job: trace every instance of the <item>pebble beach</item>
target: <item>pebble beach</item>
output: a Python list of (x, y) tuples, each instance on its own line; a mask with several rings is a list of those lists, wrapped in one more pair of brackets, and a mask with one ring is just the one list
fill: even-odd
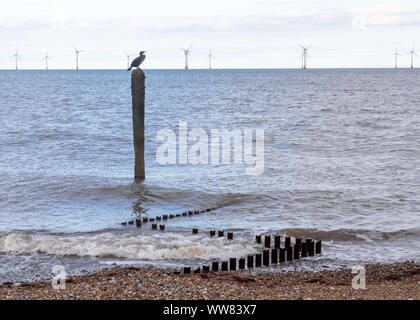
[(151, 267), (115, 267), (90, 274), (70, 277), (66, 281), (66, 288), (58, 290), (53, 288), (50, 281), (43, 280), (30, 283), (5, 283), (0, 286), (0, 299), (13, 300), (43, 300), (47, 299), (58, 300), (165, 300), (170, 299), (193, 300), (197, 299), (228, 300), (341, 300), (420, 300), (420, 262), (405, 262), (387, 265), (376, 264), (366, 265), (366, 289), (352, 289), (352, 280), (355, 275), (348, 269), (314, 272), (301, 271), (297, 272), (266, 272), (244, 271), (206, 273), (186, 275), (179, 275), (168, 269), (164, 270)]

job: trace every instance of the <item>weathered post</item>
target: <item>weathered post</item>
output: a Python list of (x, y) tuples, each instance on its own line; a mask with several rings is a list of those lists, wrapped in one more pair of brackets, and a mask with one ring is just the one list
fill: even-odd
[(230, 258), (230, 270), (232, 271), (236, 271), (236, 258)]
[(286, 250), (287, 261), (293, 261), (293, 251), (292, 247), (288, 247)]
[(135, 166), (134, 171), (135, 181), (141, 181), (145, 179), (145, 163), (144, 158), (145, 124), (144, 126), (145, 118), (145, 108), (144, 104), (145, 100), (145, 75), (143, 71), (139, 69), (137, 69), (132, 72), (131, 79), (132, 101), (132, 109), (133, 131), (134, 144), (135, 162)]
[(262, 259), (262, 254), (256, 254), (255, 259), (255, 267), (261, 267)]
[(290, 247), (291, 245), (291, 238), (290, 237), (286, 237), (285, 240), (285, 247), (286, 249)]
[(321, 250), (322, 242), (320, 239), (317, 243), (316, 241), (316, 254), (321, 254)]
[(307, 243), (305, 242), (303, 242), (301, 246), (301, 257), (306, 257), (308, 256), (307, 251)]
[(266, 235), (264, 239), (265, 241), (265, 248), (270, 248), (271, 244), (271, 238), (269, 234), (267, 237)]
[(247, 259), (247, 263), (248, 269), (250, 269), (254, 267), (254, 259), (253, 255), (249, 255)]
[(263, 265), (265, 266), (269, 266), (269, 258), (270, 250), (264, 250), (263, 253)]
[(275, 237), (275, 249), (279, 249), (280, 247), (280, 237), (281, 236), (277, 235)]
[(244, 258), (240, 258), (242, 259), (239, 259), (239, 268), (240, 270), (244, 270), (245, 268), (245, 264), (246, 260)]
[(294, 255), (294, 257), (293, 255), (294, 260), (298, 260), (300, 257), (300, 246), (299, 244), (295, 244), (293, 251)]
[(228, 263), (227, 261), (223, 261), (221, 266), (221, 270), (224, 271), (228, 271)]
[(278, 249), (274, 248), (276, 249), (272, 249), (271, 254), (272, 252), (271, 257), (271, 263), (273, 264), (277, 264), (278, 262)]
[(279, 258), (280, 256), (279, 261), (280, 263), (285, 262), (286, 258), (285, 260), (286, 254), (286, 249), (284, 248), (280, 248), (279, 253)]

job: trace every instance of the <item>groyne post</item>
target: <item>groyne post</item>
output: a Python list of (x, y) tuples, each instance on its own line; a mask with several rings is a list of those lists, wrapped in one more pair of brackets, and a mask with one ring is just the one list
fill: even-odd
[(135, 181), (141, 181), (145, 179), (145, 163), (144, 158), (145, 124), (145, 108), (144, 104), (145, 100), (145, 75), (143, 71), (139, 69), (137, 69), (132, 72), (131, 79), (132, 103), (132, 113), (134, 146), (135, 160), (134, 173)]

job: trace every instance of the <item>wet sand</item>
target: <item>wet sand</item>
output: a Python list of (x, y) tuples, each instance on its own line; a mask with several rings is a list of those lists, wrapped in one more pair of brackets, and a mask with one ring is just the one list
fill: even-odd
[(255, 272), (243, 271), (185, 275), (176, 275), (170, 270), (164, 270), (153, 268), (118, 267), (101, 271), (93, 274), (71, 277), (66, 280), (66, 289), (58, 290), (52, 288), (51, 281), (37, 281), (33, 283), (14, 284), (10, 283), (3, 284), (0, 288), (0, 299), (131, 299), (217, 299), (255, 299), (259, 300), (276, 299), (296, 300), (303, 299), (399, 299), (420, 300), (420, 263), (409, 262), (388, 265), (375, 264), (366, 266), (366, 289), (352, 289), (352, 280), (354, 276), (349, 269), (316, 272)]

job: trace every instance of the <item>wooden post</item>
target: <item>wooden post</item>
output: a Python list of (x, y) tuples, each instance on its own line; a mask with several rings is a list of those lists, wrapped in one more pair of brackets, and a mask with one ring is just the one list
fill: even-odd
[(307, 257), (307, 243), (305, 242), (303, 242), (301, 246), (301, 257)]
[(228, 271), (228, 262), (227, 261), (223, 261), (222, 263), (221, 270), (224, 271)]
[(202, 269), (203, 269), (203, 273), (207, 273), (210, 272), (210, 266), (203, 266)]
[(224, 232), (222, 231), (218, 231), (218, 237), (224, 237)]
[(211, 237), (214, 236), (215, 236), (216, 232), (215, 230), (211, 230), (209, 233)]
[(286, 250), (288, 251), (286, 251), (287, 255), (287, 261), (293, 261), (293, 251), (292, 247), (288, 247)]
[(212, 265), (212, 271), (213, 271), (217, 272), (219, 269), (219, 263), (217, 262), (213, 262)]
[(255, 267), (261, 267), (262, 259), (262, 254), (256, 254), (255, 259)]
[(141, 220), (140, 219), (136, 219), (136, 227), (140, 228), (141, 226)]
[(256, 241), (259, 245), (261, 242), (261, 235), (257, 235), (256, 237)]
[(315, 243), (316, 242), (312, 241), (309, 243), (308, 252), (309, 256), (314, 256), (315, 252)]
[(145, 100), (145, 75), (143, 71), (139, 69), (137, 69), (132, 72), (131, 79), (132, 101), (132, 110), (133, 132), (134, 144), (135, 162), (134, 173), (135, 181), (141, 181), (145, 179), (145, 163), (144, 158), (145, 124), (144, 126), (145, 118), (145, 108), (144, 104)]
[(192, 232), (194, 234), (198, 234), (198, 229), (193, 229)]
[(233, 240), (233, 232), (228, 232), (227, 239), (229, 240)]
[(263, 265), (265, 266), (269, 266), (269, 257), (270, 251), (268, 250), (264, 250), (263, 253)]
[(285, 260), (286, 253), (285, 255), (286, 252), (286, 249), (284, 248), (280, 248), (279, 253), (279, 261), (280, 263), (285, 262), (286, 258)]
[(232, 271), (236, 271), (236, 258), (230, 258), (230, 270)]
[(294, 253), (294, 259), (297, 260), (300, 258), (300, 246), (299, 244), (295, 244), (293, 251)]
[(242, 257), (239, 261), (239, 268), (240, 270), (244, 270), (245, 268), (245, 264), (246, 260), (243, 258)]
[(273, 264), (277, 264), (278, 262), (278, 249), (272, 249), (271, 254), (271, 263)]
[(247, 259), (247, 263), (248, 269), (250, 269), (254, 267), (254, 260), (253, 255), (249, 255)]
[(184, 274), (190, 274), (191, 272), (191, 268), (189, 267), (184, 267)]
[(321, 249), (322, 243), (320, 239), (317, 243), (316, 241), (316, 254), (321, 254)]
[(265, 237), (265, 246), (266, 248), (270, 248), (271, 244), (271, 239), (270, 235), (266, 236)]
[(280, 247), (280, 236), (276, 235), (275, 238), (275, 249), (279, 249)]
[(285, 247), (286, 249), (290, 247), (291, 245), (291, 238), (290, 237), (286, 237), (285, 240)]

